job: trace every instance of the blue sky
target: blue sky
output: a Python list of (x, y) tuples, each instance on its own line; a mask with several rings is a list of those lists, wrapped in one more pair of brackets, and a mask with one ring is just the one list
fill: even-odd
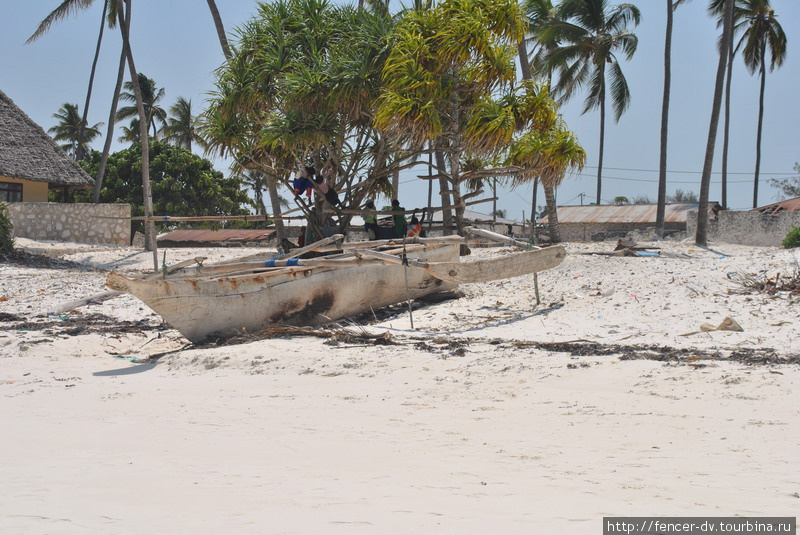
[[(98, 30), (102, 1), (53, 27), (50, 32), (32, 45), (23, 44), (39, 23), (61, 0), (0, 0), (0, 88), (46, 130), (54, 124), (53, 115), (64, 102), (78, 103), (82, 107)], [(661, 0), (633, 0), (642, 12), (642, 24), (636, 29), (640, 47), (632, 61), (622, 63), (633, 97), (631, 107), (617, 124), (608, 118), (602, 199), (609, 201), (619, 195), (656, 197), (663, 72), (665, 2)], [(171, 105), (179, 95), (191, 99), (196, 110), (202, 109), (207, 92), (213, 88), (214, 71), (223, 59), (208, 7), (204, 0), (134, 1), (132, 37), (137, 68), (166, 89), (166, 105)], [(715, 22), (705, 14), (706, 0), (694, 0), (675, 12), (671, 113), (670, 120), (668, 194), (678, 189), (699, 192), (700, 173), (704, 156), (717, 59)], [(798, 138), (799, 111), (797, 93), (800, 82), (796, 29), (800, 24), (800, 3), (796, 0), (773, 0), (773, 5), (789, 38), (788, 53), (784, 66), (767, 77), (759, 205), (777, 200), (777, 191), (768, 186), (767, 179), (791, 176), (795, 162), (800, 161)], [(759, 80), (747, 71), (738, 57), (734, 69), (728, 199), (732, 209), (748, 209), (752, 201)], [(598, 150), (599, 112), (581, 115), (583, 96), (579, 95), (562, 109), (565, 120), (588, 152), (587, 168), (580, 174), (566, 178), (558, 193), (558, 204), (577, 204), (594, 201)], [(118, 31), (107, 31), (90, 108), (90, 123), (106, 122), (116, 73), (120, 43)], [(506, 210), (510, 218), (530, 217), (531, 186), (522, 186), (514, 190), (499, 188), (498, 208)], [(257, 3), (251, 0), (216, 0), (229, 35), (256, 12)], [(427, 184), (413, 178), (425, 169), (406, 173), (401, 179), (400, 201), (408, 208), (426, 205)], [(720, 131), (710, 199), (720, 199), (721, 136)], [(474, 207), (488, 213), (491, 204)], [(218, 167), (225, 171), (225, 163), (219, 160)], [(115, 141), (114, 150), (124, 147)]]

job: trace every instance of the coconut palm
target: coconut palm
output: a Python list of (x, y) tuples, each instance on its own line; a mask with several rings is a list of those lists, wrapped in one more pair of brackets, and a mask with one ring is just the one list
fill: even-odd
[[(94, 79), (105, 27), (107, 22), (110, 28), (115, 28), (117, 17), (115, 0), (105, 0), (103, 6), (100, 25), (96, 47), (89, 78), (82, 119), (82, 125), (87, 124)], [(54, 23), (67, 17), (77, 10), (87, 7), (92, 4), (94, 0), (63, 0), (60, 5), (49, 14), (39, 25), (36, 30), (25, 43), (31, 43), (46, 33)], [(78, 137), (83, 137), (82, 131)]]
[(139, 119), (134, 117), (131, 120), (128, 126), (122, 125), (121, 128), (121, 134), (118, 139), (119, 142), (132, 144), (140, 141), (140, 123)]
[(570, 100), (583, 86), (589, 86), (583, 113), (599, 107), (600, 113), (600, 129), (599, 158), (597, 178), (597, 203), (601, 203), (602, 174), (605, 131), (606, 95), (610, 96), (616, 122), (630, 104), (631, 94), (617, 56), (621, 54), (630, 61), (637, 49), (638, 39), (629, 29), (630, 25), (637, 26), (640, 21), (640, 13), (637, 7), (631, 4), (622, 4), (609, 8), (607, 0), (564, 0), (557, 9), (556, 20), (542, 32), (541, 39), (546, 42), (554, 41), (560, 43), (548, 52), (543, 69), (556, 69), (560, 75), (558, 81), (553, 87), (553, 94), (563, 102)]
[[(145, 111), (139, 80), (130, 43), (131, 5), (131, 0), (124, 0), (125, 4), (123, 8), (123, 0), (117, 0), (118, 25), (122, 35), (123, 49), (131, 80), (130, 85), (136, 103), (140, 124), (141, 154), (141, 168), (143, 188), (143, 200), (145, 216), (152, 217), (152, 193), (150, 181), (150, 165), (148, 135), (148, 116)], [(153, 251), (154, 270), (158, 270), (159, 262), (158, 258), (154, 223), (150, 221), (145, 221), (145, 249)], [(122, 13), (126, 14), (123, 21)]]
[(86, 126), (79, 112), (77, 104), (64, 103), (52, 117), (58, 120), (57, 124), (48, 130), (55, 140), (64, 143), (60, 145), (74, 160), (82, 160), (87, 158), (90, 150), (88, 144), (100, 134), (99, 128), (101, 123), (90, 126)]
[[(523, 4), (527, 25), (527, 37), (519, 41), (518, 50), (522, 78), (528, 80), (532, 79), (532, 71), (530, 63), (534, 63), (534, 69), (541, 72), (546, 59), (546, 53), (556, 47), (558, 43), (554, 39), (548, 42), (542, 41), (542, 32), (554, 23), (556, 16), (556, 12), (551, 0), (525, 0)], [(538, 188), (540, 180), (537, 176), (533, 181), (531, 205), (532, 234), (535, 240), (535, 230), (533, 221), (537, 203)], [(551, 82), (552, 72), (548, 70), (546, 76), (548, 87)], [(531, 58), (528, 54), (527, 45), (529, 41), (533, 45)]]
[(702, 246), (707, 246), (708, 202), (711, 173), (721, 104), (726, 67), (726, 62), (729, 52), (729, 48), (733, 35), (734, 9), (734, 0), (724, 0), (723, 29), (719, 49), (719, 56), (709, 129), (707, 144), (701, 180), (700, 194), (697, 217), (696, 244)]
[(767, 67), (769, 54), (769, 71), (781, 66), (786, 55), (787, 38), (771, 6), (770, 0), (740, 0), (735, 17), (737, 23), (733, 31), (741, 30), (743, 34), (736, 47), (736, 51), (740, 50), (745, 64), (752, 75), (758, 72), (760, 78), (759, 109), (756, 148), (756, 159), (754, 176), (753, 207), (758, 205), (758, 194), (764, 109), (764, 101)]
[[(146, 119), (147, 130), (152, 130), (153, 137), (156, 137), (159, 130), (158, 123), (163, 127), (166, 123), (167, 113), (165, 109), (159, 105), (165, 95), (165, 88), (158, 88), (154, 80), (140, 72), (137, 74), (138, 86), (141, 93)], [(117, 115), (117, 120), (127, 119), (136, 116), (138, 112), (136, 104), (137, 100), (134, 91), (134, 83), (130, 81), (124, 83), (124, 91), (120, 94), (120, 98), (125, 101), (134, 102), (134, 106), (126, 106), (119, 109)]]
[(199, 123), (197, 117), (192, 114), (192, 104), (190, 99), (188, 100), (183, 97), (179, 97), (176, 102), (169, 110), (170, 114), (167, 119), (163, 131), (166, 140), (171, 143), (184, 148), (191, 152), (192, 148), (192, 143), (196, 143), (204, 148), (205, 144), (203, 139), (199, 134)]

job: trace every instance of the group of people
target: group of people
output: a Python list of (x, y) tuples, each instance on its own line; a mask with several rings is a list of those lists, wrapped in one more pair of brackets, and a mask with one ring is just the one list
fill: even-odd
[(317, 174), (314, 167), (305, 166), (292, 183), (294, 195), (298, 197), (305, 193), (306, 197), (311, 197), (315, 185), (327, 202), (333, 206), (340, 206), (341, 202), (333, 184), (333, 180), (334, 174), (331, 168), (325, 168), (321, 174)]
[[(312, 198), (312, 193), (316, 188), (321, 193), (329, 204), (335, 207), (341, 207), (342, 203), (334, 186), (335, 176), (333, 169), (326, 166), (321, 173), (317, 173), (313, 166), (303, 166), (292, 183), (292, 189), (296, 199), (304, 195), (308, 198)], [(400, 205), (399, 200), (395, 199), (392, 202), (391, 212), (395, 212), (392, 216), (394, 224), (392, 238), (397, 239), (408, 237), (412, 238), (425, 235), (421, 223), (416, 215), (412, 215), (410, 222), (406, 221), (405, 215), (397, 212), (404, 212), (405, 208)], [(373, 200), (368, 200), (365, 204), (364, 209), (369, 212), (364, 215), (364, 227), (370, 240), (378, 239), (378, 226), (377, 211)], [(307, 232), (301, 232), (301, 239), (300, 248), (305, 244)]]
[[(421, 223), (416, 215), (412, 215), (410, 223), (406, 221), (404, 214), (397, 212), (404, 212), (405, 208), (400, 205), (399, 200), (395, 199), (392, 202), (391, 211), (395, 212), (392, 216), (394, 224), (393, 228), (394, 232), (392, 237), (396, 239), (401, 239), (407, 237), (415, 237), (420, 236), (424, 232)], [(368, 212), (364, 216), (364, 228), (368, 235), (368, 240), (375, 240), (378, 236), (377, 210), (373, 200), (368, 200), (365, 204), (365, 208)]]

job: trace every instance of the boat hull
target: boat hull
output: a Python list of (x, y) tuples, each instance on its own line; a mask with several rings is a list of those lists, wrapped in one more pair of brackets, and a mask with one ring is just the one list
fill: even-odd
[[(210, 339), (230, 337), (244, 332), (255, 333), (272, 324), (297, 325), (317, 325), (429, 294), (454, 289), (457, 285), (434, 277), (423, 269), (393, 264), (366, 263), (332, 267), (320, 266), (304, 267), (300, 265), (274, 271), (244, 275), (143, 280), (113, 273), (108, 276), (107, 285), (111, 288), (129, 293), (137, 297), (191, 342), (202, 342)], [(447, 244), (409, 253), (408, 257), (427, 262), (458, 262), (458, 245)]]

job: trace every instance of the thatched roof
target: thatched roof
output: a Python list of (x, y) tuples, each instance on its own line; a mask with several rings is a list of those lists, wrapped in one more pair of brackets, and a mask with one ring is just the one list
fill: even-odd
[(57, 186), (85, 187), (94, 185), (94, 180), (52, 140), (48, 134), (19, 108), (12, 101), (6, 94), (0, 91), (0, 176), (48, 183)]

